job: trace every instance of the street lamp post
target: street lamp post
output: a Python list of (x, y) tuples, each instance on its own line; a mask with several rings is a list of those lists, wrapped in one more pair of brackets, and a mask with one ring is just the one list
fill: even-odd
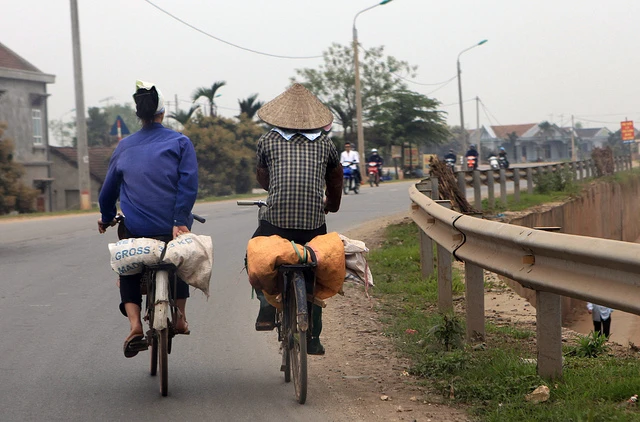
[[(476, 47), (486, 43), (488, 40), (485, 39), (474, 45), (462, 51), (458, 54), (457, 61), (457, 76), (458, 82), (459, 100), (460, 118), (461, 122), (463, 154), (467, 152), (468, 146), (467, 137), (467, 133), (465, 129), (464, 120), (463, 103), (462, 96), (461, 79), (461, 75), (460, 56), (464, 53)], [(481, 153), (481, 151), (478, 152)]]
[[(358, 149), (361, 156), (361, 163), (364, 159), (365, 153), (364, 135), (362, 117), (362, 104), (360, 84), (359, 59), (358, 48), (358, 41), (356, 25), (356, 20), (359, 15), (378, 6), (386, 4), (393, 0), (384, 0), (379, 3), (362, 10), (355, 15), (353, 22), (353, 39), (354, 61), (355, 83), (356, 105), (357, 135)], [(364, 180), (365, 174), (365, 170), (363, 165), (360, 165), (360, 169), (361, 179)]]

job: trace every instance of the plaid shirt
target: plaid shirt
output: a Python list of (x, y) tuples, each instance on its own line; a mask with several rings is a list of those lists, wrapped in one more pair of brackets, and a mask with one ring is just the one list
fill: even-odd
[(260, 137), (257, 146), (257, 165), (269, 169), (269, 189), (267, 201), (268, 206), (261, 209), (259, 218), (284, 229), (314, 230), (325, 224), (324, 199), (325, 176), (327, 171), (339, 165), (339, 157), (333, 142), (324, 134), (312, 141), (297, 132), (289, 141), (273, 130)]

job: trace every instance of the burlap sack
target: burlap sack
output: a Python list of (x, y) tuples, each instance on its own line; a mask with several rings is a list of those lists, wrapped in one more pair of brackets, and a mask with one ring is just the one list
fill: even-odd
[[(278, 266), (286, 264), (296, 264), (300, 261), (291, 242), (276, 235), (271, 236), (261, 236), (250, 239), (247, 248), (247, 269), (250, 284), (256, 289), (261, 290), (270, 295), (276, 295), (280, 293), (277, 286)], [(301, 257), (305, 255), (304, 246), (295, 244)]]
[[(268, 295), (276, 295), (280, 293), (277, 283), (278, 269), (280, 265), (300, 263), (300, 258), (305, 256), (304, 246), (296, 244), (297, 254), (294, 248), (292, 242), (275, 235), (273, 236), (262, 236), (253, 238), (249, 241), (247, 249), (247, 270), (251, 285), (256, 289), (262, 290)], [(326, 235), (317, 236), (307, 244), (314, 252), (317, 260), (316, 277), (316, 292), (315, 296), (321, 299), (326, 299), (333, 296), (341, 290), (345, 276), (345, 263), (344, 246), (338, 234), (334, 232)], [(307, 262), (311, 262), (311, 256), (307, 255)]]
[(186, 233), (167, 243), (167, 249), (164, 258), (164, 262), (171, 263), (177, 267), (177, 276), (188, 284), (200, 290), (209, 298), (209, 288), (213, 262), (213, 246), (211, 236), (199, 235), (191, 233)]
[(319, 235), (306, 244), (315, 252), (317, 261), (316, 278), (316, 289), (315, 296), (321, 299), (328, 299), (341, 291), (343, 286), (346, 271), (345, 264), (345, 254), (344, 245), (337, 232), (332, 232), (325, 235)]
[(147, 238), (129, 238), (120, 240), (116, 243), (110, 243), (108, 246), (111, 256), (110, 264), (113, 270), (120, 275), (131, 275), (141, 273), (145, 265), (151, 265), (159, 263), (162, 252), (165, 246), (163, 241)]

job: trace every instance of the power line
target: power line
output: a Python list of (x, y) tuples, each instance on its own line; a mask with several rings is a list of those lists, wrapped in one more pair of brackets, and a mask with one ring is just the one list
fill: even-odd
[[(443, 104), (445, 105), (440, 105), (440, 107), (448, 107), (456, 105), (459, 105), (459, 102), (453, 102), (455, 103)], [(475, 101), (475, 97), (463, 101), (463, 103), (466, 103), (471, 101)]]
[(309, 59), (322, 58), (322, 55), (314, 56), (291, 56), (279, 55), (262, 52), (248, 48), (244, 47), (238, 45), (222, 39), (204, 31), (163, 9), (149, 0), (143, 0), (157, 9), (186, 26), (206, 36), (231, 46), (235, 47), (239, 49), (258, 54), (271, 57), (287, 59)]
[[(418, 85), (425, 86), (433, 86), (444, 85), (431, 92), (434, 92), (449, 83), (453, 80), (457, 78), (457, 75), (456, 75), (444, 81), (436, 83), (424, 83), (412, 80), (393, 72), (388, 72), (391, 74), (402, 80)], [(360, 48), (365, 52), (371, 54), (371, 52), (364, 48), (359, 42)], [(384, 62), (378, 62), (384, 64)], [(431, 95), (430, 94), (425, 95)]]
[(456, 79), (457, 76), (454, 76), (444, 83), (444, 84), (428, 93), (425, 95), (430, 95), (445, 87), (451, 82), (455, 79)]
[(485, 111), (485, 113), (488, 112), (498, 124), (498, 125), (502, 126), (502, 125), (492, 112), (486, 106), (480, 98), (479, 101)]

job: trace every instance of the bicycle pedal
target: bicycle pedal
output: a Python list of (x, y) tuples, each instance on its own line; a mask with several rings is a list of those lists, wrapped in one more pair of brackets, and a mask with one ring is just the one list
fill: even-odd
[(148, 350), (149, 346), (148, 342), (147, 342), (146, 338), (144, 339), (130, 342), (128, 348), (129, 350), (139, 352), (143, 351)]

